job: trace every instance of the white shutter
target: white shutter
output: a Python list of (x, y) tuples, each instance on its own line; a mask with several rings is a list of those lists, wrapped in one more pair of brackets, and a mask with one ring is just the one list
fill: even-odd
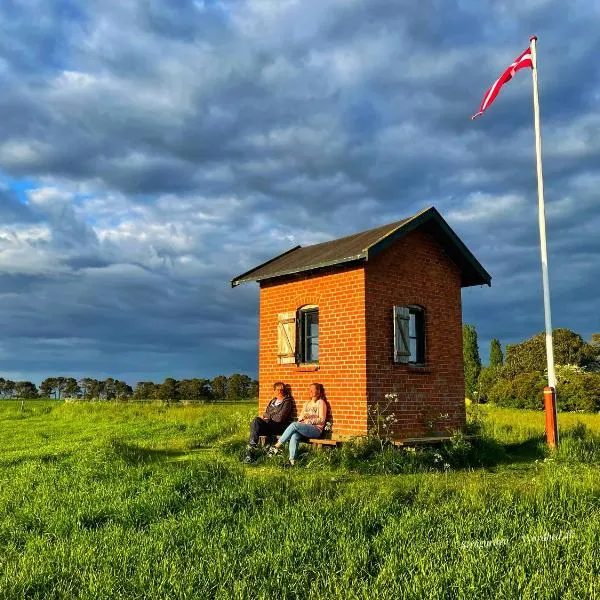
[(296, 362), (296, 312), (278, 313), (278, 364), (291, 364)]
[(407, 307), (393, 306), (394, 330), (394, 362), (399, 363), (408, 363), (410, 358), (409, 327), (410, 317), (409, 310)]

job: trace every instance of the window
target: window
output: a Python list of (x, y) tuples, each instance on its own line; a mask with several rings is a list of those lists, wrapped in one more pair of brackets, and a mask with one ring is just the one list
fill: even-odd
[(298, 335), (299, 347), (298, 358), (301, 363), (317, 363), (319, 360), (319, 312), (317, 307), (312, 306), (300, 309), (298, 313)]
[(425, 362), (425, 346), (424, 323), (424, 310), (418, 307), (409, 307), (409, 332), (410, 354), (409, 363), (424, 364)]
[(400, 363), (421, 364), (425, 364), (425, 312), (423, 308), (416, 306), (406, 306), (406, 307), (394, 306), (394, 362)]
[(293, 312), (278, 313), (278, 325), (277, 356), (279, 364), (308, 363), (318, 364), (319, 359), (319, 311), (317, 306), (310, 305)]

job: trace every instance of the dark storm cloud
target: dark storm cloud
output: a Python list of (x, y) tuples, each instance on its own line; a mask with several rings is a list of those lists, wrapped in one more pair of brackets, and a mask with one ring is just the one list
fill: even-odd
[(479, 3), (357, 1), (240, 1), (34, 2), (1, 4), (1, 39), (0, 166), (7, 175), (36, 181), (23, 202), (6, 187), (0, 191), (2, 267), (0, 324), (12, 351), (8, 371), (35, 377), (57, 371), (145, 378), (256, 370), (257, 291), (252, 285), (229, 290), (228, 280), (293, 245), (314, 243), (404, 217), (434, 203), (493, 276), (493, 287), (464, 290), (464, 320), (477, 324), (484, 349), (491, 336), (514, 342), (543, 328), (529, 73), (520, 72), (483, 117), (470, 123), (486, 88), (526, 45), (531, 33), (538, 33), (550, 260), (555, 323), (587, 334), (600, 329), (594, 303), (598, 278), (600, 120), (596, 108), (600, 95), (600, 12), (587, 2), (562, 3), (540, 0)]

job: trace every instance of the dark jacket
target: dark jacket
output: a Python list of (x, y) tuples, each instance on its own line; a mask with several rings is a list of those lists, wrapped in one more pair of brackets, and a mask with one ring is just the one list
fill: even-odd
[(291, 415), (293, 404), (293, 402), (290, 396), (286, 396), (278, 406), (275, 406), (276, 397), (272, 399), (267, 406), (263, 415), (263, 419), (266, 420), (287, 425), (291, 420)]

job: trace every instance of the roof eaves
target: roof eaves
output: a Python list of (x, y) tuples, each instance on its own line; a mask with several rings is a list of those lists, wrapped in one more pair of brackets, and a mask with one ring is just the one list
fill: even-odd
[(237, 284), (252, 281), (261, 281), (275, 278), (283, 276), (297, 274), (297, 273), (306, 272), (334, 265), (347, 263), (360, 260), (366, 258), (366, 253), (360, 253), (360, 254), (348, 257), (313, 264), (306, 266), (302, 266), (292, 269), (288, 269), (266, 275), (262, 277), (253, 277), (241, 280)]
[(236, 277), (231, 280), (231, 288), (235, 287), (247, 281), (253, 281), (257, 278), (248, 278), (247, 276), (261, 268), (262, 268), (278, 259), (291, 253), (301, 248), (301, 245), (298, 245), (258, 265)]

